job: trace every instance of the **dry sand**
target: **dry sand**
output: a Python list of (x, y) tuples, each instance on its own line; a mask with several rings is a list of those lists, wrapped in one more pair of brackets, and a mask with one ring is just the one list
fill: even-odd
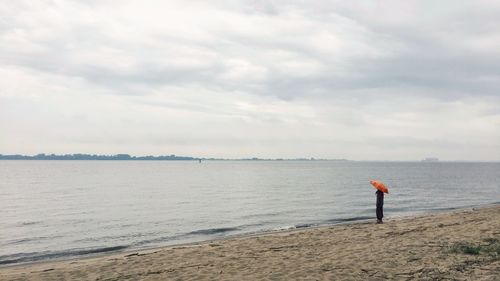
[(167, 247), (151, 250), (60, 262), (50, 262), (0, 268), (0, 280), (385, 280), (389, 279), (406, 280), (500, 280), (499, 242), (500, 238), (500, 205), (400, 219), (388, 219), (384, 224), (362, 223), (283, 232), (208, 242), (186, 246)]

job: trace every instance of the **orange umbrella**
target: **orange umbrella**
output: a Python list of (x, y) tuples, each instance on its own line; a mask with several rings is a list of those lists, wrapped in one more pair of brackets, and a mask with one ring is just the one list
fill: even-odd
[(371, 180), (370, 182), (374, 187), (380, 191), (385, 193), (389, 193), (388, 189), (382, 182), (375, 180)]

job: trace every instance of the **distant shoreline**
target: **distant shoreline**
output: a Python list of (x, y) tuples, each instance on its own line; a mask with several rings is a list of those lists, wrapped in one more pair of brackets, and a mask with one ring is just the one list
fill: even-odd
[(127, 154), (104, 155), (92, 154), (66, 154), (62, 155), (41, 153), (34, 155), (10, 154), (0, 154), (0, 160), (62, 160), (85, 161), (318, 161), (341, 162), (389, 162), (412, 163), (437, 164), (442, 163), (499, 163), (500, 160), (441, 160), (439, 159), (430, 161), (425, 159), (421, 160), (416, 159), (412, 160), (354, 160), (342, 158), (334, 158), (330, 159), (326, 158), (316, 158), (312, 157), (308, 158), (304, 157), (294, 158), (260, 158), (256, 157), (248, 158), (224, 158), (206, 157), (178, 156), (173, 154), (169, 155), (151, 156), (135, 156)]
[(152, 156), (132, 156), (128, 154), (105, 155), (87, 154), (67, 154), (63, 155), (49, 154), (45, 154), (31, 155), (22, 155), (18, 154), (10, 155), (4, 155), (0, 154), (0, 160), (94, 160), (107, 161), (111, 160), (130, 161), (138, 160), (139, 161), (149, 160), (158, 161), (235, 161), (352, 161), (347, 159), (327, 159), (305, 158), (295, 158), (291, 159), (277, 158), (271, 159), (252, 157), (254, 158), (241, 158), (237, 159), (217, 158), (210, 158), (172, 155)]

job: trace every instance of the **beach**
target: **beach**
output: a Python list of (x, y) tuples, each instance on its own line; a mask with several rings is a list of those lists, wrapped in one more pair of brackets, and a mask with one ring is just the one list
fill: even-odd
[(477, 208), (472, 208), (407, 217), (386, 219), (383, 224), (375, 224), (373, 220), (355, 223), (259, 234), (204, 242), (87, 258), (12, 266), (0, 268), (0, 280), (214, 280), (442, 280), (500, 280), (500, 204)]

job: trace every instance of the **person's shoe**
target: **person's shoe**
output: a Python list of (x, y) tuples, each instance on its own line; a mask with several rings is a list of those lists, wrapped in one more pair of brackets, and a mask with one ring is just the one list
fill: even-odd
[(382, 220), (378, 219), (377, 222), (377, 224), (382, 224), (384, 222)]

